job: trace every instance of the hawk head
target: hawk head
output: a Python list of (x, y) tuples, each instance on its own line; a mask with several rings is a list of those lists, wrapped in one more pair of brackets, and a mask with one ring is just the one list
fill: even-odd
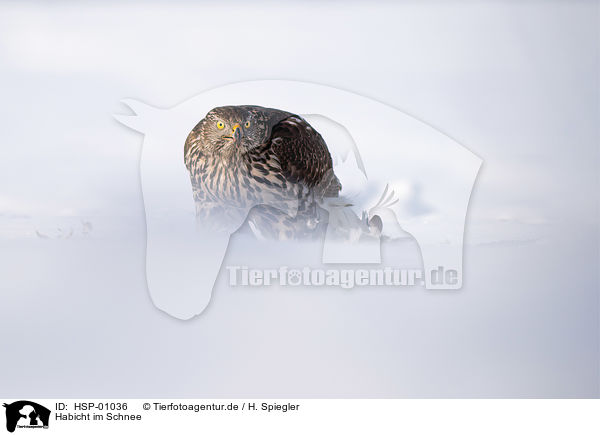
[(205, 152), (229, 154), (234, 153), (243, 153), (263, 143), (268, 136), (269, 126), (263, 113), (255, 106), (222, 106), (210, 110), (205, 117), (197, 124), (188, 137), (188, 142), (193, 142)]

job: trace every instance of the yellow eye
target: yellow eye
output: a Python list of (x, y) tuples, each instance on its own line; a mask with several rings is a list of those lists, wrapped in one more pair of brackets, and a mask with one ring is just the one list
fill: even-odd
[(246, 121), (245, 125), (244, 123), (245, 128), (249, 128), (250, 126), (250, 121)]
[(223, 122), (222, 121), (218, 121), (217, 124), (216, 123), (218, 129), (223, 129), (225, 126)]

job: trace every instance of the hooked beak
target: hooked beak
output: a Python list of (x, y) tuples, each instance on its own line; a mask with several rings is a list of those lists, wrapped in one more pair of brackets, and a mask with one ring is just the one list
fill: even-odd
[(243, 133), (242, 129), (239, 124), (235, 124), (233, 127), (232, 132), (232, 136), (236, 142), (239, 142), (241, 139), (243, 135)]

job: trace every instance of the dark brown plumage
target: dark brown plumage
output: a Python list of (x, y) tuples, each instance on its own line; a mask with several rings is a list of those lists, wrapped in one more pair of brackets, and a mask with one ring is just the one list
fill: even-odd
[(301, 117), (288, 112), (256, 106), (226, 106), (213, 109), (196, 125), (187, 138), (184, 149), (185, 163), (190, 175), (198, 218), (201, 224), (231, 231), (239, 227), (246, 218), (252, 230), (259, 236), (283, 239), (296, 238), (318, 234), (326, 220), (326, 213), (319, 205), (323, 198), (338, 195), (341, 186), (333, 171), (331, 156), (321, 135)]

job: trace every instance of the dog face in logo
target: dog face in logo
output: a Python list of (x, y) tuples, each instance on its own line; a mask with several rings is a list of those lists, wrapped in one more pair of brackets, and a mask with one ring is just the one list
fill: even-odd
[(32, 426), (36, 426), (40, 424), (40, 420), (43, 427), (48, 427), (50, 415), (51, 411), (43, 406), (31, 401), (18, 401), (11, 404), (2, 404), (6, 409), (6, 425), (8, 432), (13, 433), (20, 419), (24, 417), (28, 419), (27, 424)]

